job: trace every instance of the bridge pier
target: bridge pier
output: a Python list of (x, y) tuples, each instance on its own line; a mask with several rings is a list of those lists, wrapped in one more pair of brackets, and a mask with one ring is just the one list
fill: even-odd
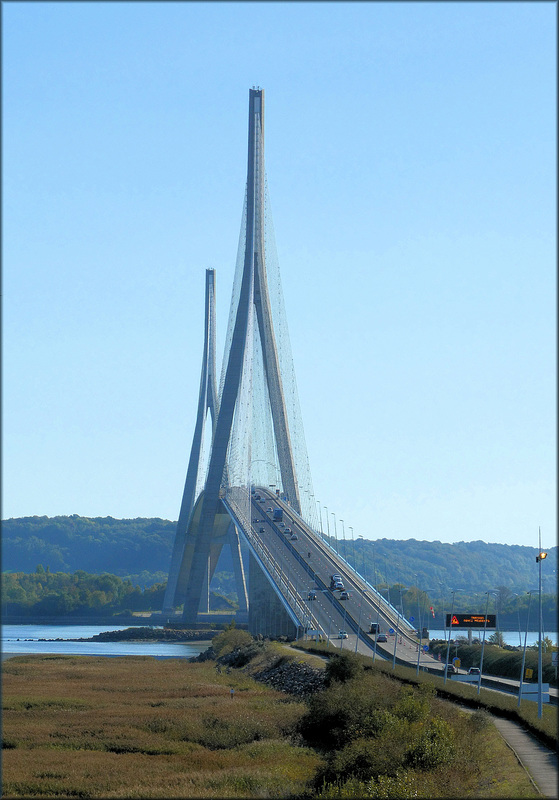
[(260, 635), (267, 638), (276, 638), (285, 635), (289, 640), (297, 638), (297, 629), (291, 618), (287, 613), (277, 594), (272, 588), (268, 579), (251, 553), (249, 559), (249, 584), (248, 595), (249, 599), (248, 620), (248, 630), (253, 636)]

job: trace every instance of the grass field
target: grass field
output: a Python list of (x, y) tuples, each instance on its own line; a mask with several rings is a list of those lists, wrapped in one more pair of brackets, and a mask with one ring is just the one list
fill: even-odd
[[(334, 786), (321, 795), (321, 789), (312, 790), (313, 780), (327, 768), (328, 754), (307, 746), (299, 731), (308, 704), (256, 682), (241, 670), (218, 671), (214, 662), (190, 663), (176, 659), (159, 660), (148, 657), (108, 658), (30, 655), (13, 658), (3, 663), (3, 797), (86, 798), (301, 798), (338, 796)], [(396, 784), (373, 797), (535, 797), (539, 796), (493, 726), (482, 726), (473, 742), (471, 735), (464, 736), (464, 752), (448, 772), (414, 773), (410, 779), (418, 784), (404, 794)], [(453, 714), (441, 706), (438, 712), (452, 722)], [(470, 754), (476, 749), (476, 758), (470, 770)], [(385, 688), (376, 690), (387, 701)], [(395, 682), (380, 675), (378, 680)]]
[(218, 674), (213, 663), (189, 664), (177, 659), (158, 660), (147, 657), (110, 658), (25, 656), (5, 661), (3, 681), (3, 797), (125, 797), (129, 798), (284, 797), (299, 795), (321, 760), (312, 750), (294, 745), (289, 738), (306, 706), (268, 688), (239, 673)]

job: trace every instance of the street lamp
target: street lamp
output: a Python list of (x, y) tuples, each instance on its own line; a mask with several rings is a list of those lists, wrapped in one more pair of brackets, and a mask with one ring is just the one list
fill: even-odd
[(364, 593), (361, 589), (361, 598), (359, 607), (358, 628), (356, 634), (356, 638), (355, 653), (357, 653), (358, 649), (359, 636), (360, 632), (361, 616), (364, 599)]
[[(364, 578), (367, 583), (366, 568), (365, 558), (364, 547), (364, 539), (362, 535), (359, 535), (358, 538), (362, 540), (361, 551), (362, 549), (362, 562), (363, 576)], [(374, 584), (374, 572), (373, 574), (373, 586)], [(374, 561), (373, 559), (373, 563), (374, 565)]]
[(444, 632), (444, 639), (446, 643), (446, 618), (444, 610), (444, 599), (443, 586), (443, 582), (439, 582), (441, 597), (441, 610), (443, 622)]
[(319, 521), (321, 537), (324, 539), (324, 534), (322, 524), (321, 508), (320, 501), (317, 500), (318, 510)]
[(328, 544), (331, 548), (332, 547), (330, 539), (330, 533), (329, 522), (328, 509), (325, 505), (324, 507), (326, 511), (327, 533), (328, 535)]
[(348, 525), (350, 532), (351, 530), (352, 547), (352, 551), (353, 557), (354, 568), (357, 569), (356, 558), (355, 547), (354, 536), (353, 527), (349, 526)]
[(377, 602), (377, 615), (376, 626), (374, 646), (373, 653), (373, 663), (374, 663), (376, 655), (377, 647), (377, 639), (379, 630), (380, 610), (380, 603)]
[(452, 599), (451, 605), (450, 624), (448, 634), (448, 639), (446, 659), (444, 671), (444, 685), (446, 685), (448, 669), (449, 658), (450, 644), (450, 631), (451, 629), (453, 612), (455, 595), (457, 591), (462, 591), (462, 589), (455, 589), (451, 591)]
[(419, 578), (417, 573), (416, 576), (416, 590), (417, 598), (418, 620), (418, 651), (416, 671), (416, 675), (419, 675), (420, 657), (421, 652), (422, 640), (421, 631), (422, 633), (421, 624), (420, 602), (419, 599), (419, 586), (418, 588)]
[(529, 600), (527, 613), (526, 626), (523, 654), (521, 668), (519, 689), (518, 704), (519, 708), (521, 704), (522, 694), (522, 687), (524, 676), (525, 661), (526, 653), (527, 641), (527, 637), (529, 622), (529, 618), (531, 599), (531, 595), (537, 590), (531, 590), (526, 593), (529, 595)]
[(542, 552), (541, 547), (541, 530), (539, 527), (539, 553), (536, 557), (536, 561), (539, 565), (539, 582), (538, 586), (539, 600), (539, 632), (538, 655), (538, 718), (541, 718), (543, 712), (542, 705), (543, 701), (542, 672), (542, 630), (543, 626), (542, 603), (542, 570), (541, 563), (547, 556), (547, 552)]
[[(394, 644), (393, 659), (393, 671), (395, 668), (396, 650), (399, 633), (399, 626), (400, 612), (397, 608), (397, 618), (395, 636)], [(400, 596), (403, 588), (407, 589), (407, 587), (402, 587), (400, 584)], [(401, 616), (403, 617), (403, 612)]]
[(499, 593), (494, 590), (490, 590), (485, 593), (487, 596), (486, 609), (484, 623), (484, 629), (482, 645), (480, 664), (480, 670), (478, 679), (478, 683), (477, 694), (480, 695), (481, 682), (483, 666), (484, 650), (486, 634), (487, 622), (487, 617), (489, 602), (489, 598), (491, 594), (496, 595)]
[(337, 530), (335, 513), (331, 511), (331, 513), (334, 518), (334, 523), (335, 539), (336, 547), (335, 547), (337, 555), (339, 555), (338, 545), (337, 534)]
[[(519, 643), (519, 647), (523, 646), (522, 645), (521, 629), (520, 618), (520, 607), (517, 601), (517, 611), (518, 621)], [(517, 593), (512, 594), (518, 598), (522, 596)]]
[(347, 551), (346, 546), (345, 531), (344, 520), (340, 519), (341, 525), (342, 523), (343, 544), (343, 556), (345, 561), (347, 562)]
[(327, 618), (329, 619), (329, 623), (327, 639), (327, 649), (329, 649), (331, 627), (331, 625), (333, 621), (331, 618)]

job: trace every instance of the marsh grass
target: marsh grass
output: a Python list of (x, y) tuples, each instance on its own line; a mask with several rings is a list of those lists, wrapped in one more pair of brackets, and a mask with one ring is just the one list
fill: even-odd
[[(308, 660), (307, 655), (288, 655), (284, 647), (272, 643), (265, 648), (257, 648), (255, 658), (242, 670), (224, 671), (211, 660), (198, 663), (142, 657), (111, 658), (23, 656), (3, 662), (4, 719), (3, 790), (4, 798), (208, 798), (416, 797), (531, 798), (538, 794), (483, 710), (467, 713), (438, 693), (439, 686), (426, 676), (418, 681), (404, 668), (396, 675), (381, 669), (367, 669), (337, 682), (305, 703), (254, 681), (250, 675), (287, 660)], [(434, 743), (449, 750), (442, 761)], [(360, 767), (367, 779), (360, 780), (355, 770)]]
[[(194, 664), (174, 659), (158, 660), (147, 657), (103, 658), (70, 656), (54, 659), (38, 656), (24, 656), (3, 663), (3, 728), (5, 747), (3, 753), (3, 797), (136, 797), (140, 798), (205, 797), (287, 797), (300, 795), (322, 759), (314, 751), (296, 744), (291, 737), (306, 706), (260, 684), (243, 673), (218, 674), (213, 662)], [(229, 689), (236, 690), (232, 700)]]

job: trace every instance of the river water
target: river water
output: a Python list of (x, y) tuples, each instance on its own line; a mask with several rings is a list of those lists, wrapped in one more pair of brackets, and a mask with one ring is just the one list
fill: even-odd
[[(88, 638), (104, 631), (120, 630), (128, 626), (62, 625), (2, 625), (2, 652), (4, 657), (9, 654), (21, 655), (26, 654), (55, 654), (109, 656), (128, 656), (132, 655), (151, 656), (159, 658), (187, 658), (198, 655), (209, 647), (210, 641), (182, 643), (171, 643), (144, 641), (108, 642), (75, 642), (68, 639)], [(503, 634), (506, 645), (523, 646), (525, 633), (521, 631), (521, 642), (518, 631), (504, 631)], [(527, 646), (535, 644), (539, 637), (537, 632), (527, 632)], [(430, 630), (430, 639), (444, 639), (444, 630)], [(556, 632), (544, 632), (555, 644), (558, 640)], [(474, 638), (478, 635), (478, 631), (472, 631)], [(60, 639), (64, 641), (39, 641)], [(461, 630), (460, 635), (468, 634)], [(479, 633), (481, 639), (484, 632)]]
[[(506, 645), (519, 646), (523, 647), (526, 631), (514, 631), (501, 631)], [(537, 631), (528, 631), (526, 641), (528, 647), (535, 644), (539, 639), (539, 635)], [(429, 629), (429, 635), (430, 639), (445, 639), (445, 630), (433, 630)], [(553, 644), (557, 644), (557, 631), (551, 632), (544, 631), (543, 635), (551, 640)], [(451, 634), (451, 638), (464, 637), (468, 636), (468, 631), (463, 629), (459, 631), (454, 630)], [(482, 631), (472, 630), (472, 639), (478, 638), (483, 642), (483, 628)], [(486, 633), (486, 643), (494, 631), (489, 629)]]
[[(69, 639), (88, 638), (105, 631), (121, 630), (125, 627), (142, 627), (138, 626), (52, 625), (2, 625), (2, 653), (4, 658), (8, 655), (41, 654), (90, 655), (101, 656), (128, 656), (132, 655), (151, 656), (159, 658), (187, 658), (198, 655), (209, 647), (210, 641), (200, 641), (184, 643), (175, 643), (144, 641), (108, 642), (84, 642), (66, 641)], [(65, 641), (39, 641), (42, 639), (60, 639)]]

